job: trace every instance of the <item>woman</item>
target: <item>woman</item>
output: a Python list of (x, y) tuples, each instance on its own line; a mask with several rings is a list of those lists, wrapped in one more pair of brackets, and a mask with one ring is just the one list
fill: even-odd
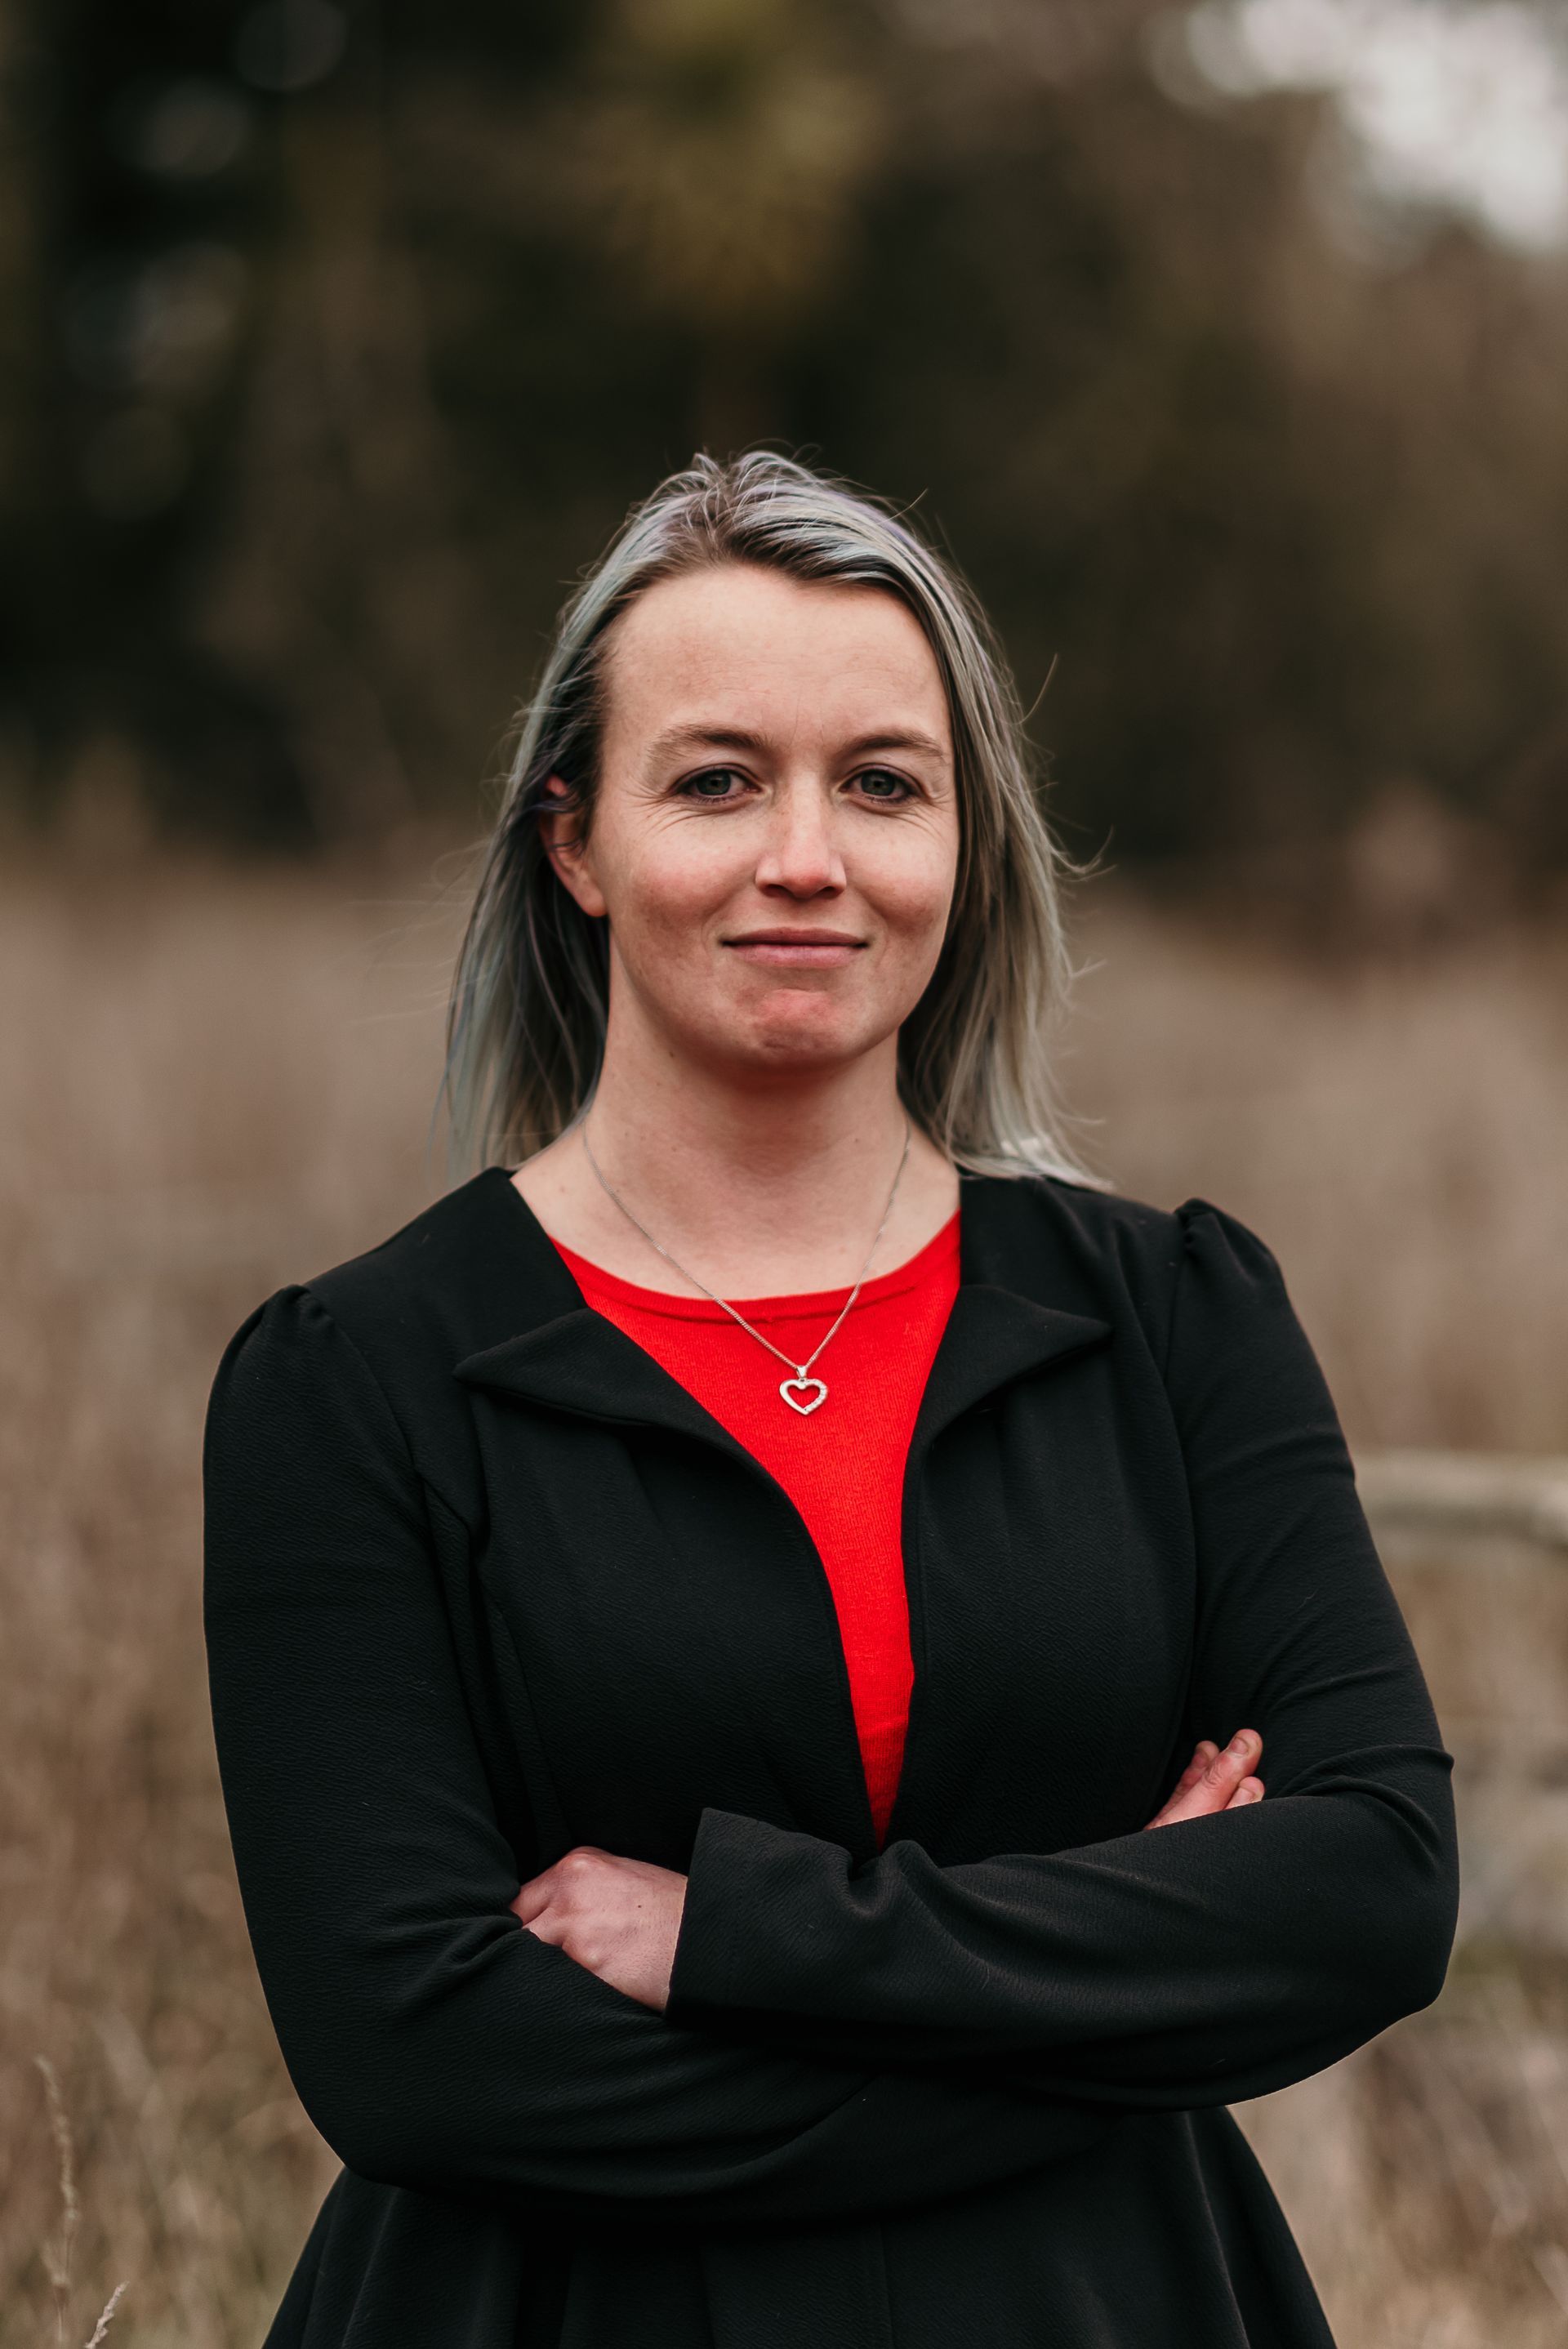
[(1065, 978), (1054, 852), (1026, 776), (1017, 707), (975, 607), (940, 560), (882, 509), (782, 459), (756, 455), (675, 476), (634, 517), (564, 613), (485, 864), (455, 982), (448, 1074), (455, 1124), (491, 1162), (369, 1252), (267, 1299), (234, 1333), (217, 1372), (206, 1428), (207, 1618), (218, 1750), (249, 1928), (279, 2039), (306, 2109), (343, 2160), (268, 2339), (291, 2349), (710, 2349), (1306, 2348), (1330, 2335), (1284, 2220), (1226, 2106), (1311, 2075), (1438, 1993), (1456, 1919), (1449, 1758), (1361, 1510), (1336, 1412), (1268, 1248), (1235, 1217), (1196, 1197), (1170, 1214), (1116, 1195), (1071, 1161), (1047, 1088), (1046, 1023)]

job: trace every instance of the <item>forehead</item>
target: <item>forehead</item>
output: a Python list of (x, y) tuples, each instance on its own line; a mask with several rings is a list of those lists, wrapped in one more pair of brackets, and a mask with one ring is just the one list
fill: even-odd
[(876, 587), (801, 581), (761, 566), (728, 564), (676, 575), (645, 591), (613, 630), (606, 667), (608, 732), (624, 736), (665, 728), (675, 717), (788, 732), (855, 730), (902, 721), (949, 741), (946, 696), (934, 654), (915, 616), (895, 595)]

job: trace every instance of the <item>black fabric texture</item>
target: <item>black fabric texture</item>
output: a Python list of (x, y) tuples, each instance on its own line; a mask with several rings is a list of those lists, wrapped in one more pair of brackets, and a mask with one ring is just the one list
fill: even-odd
[[(799, 1515), (770, 1475), (634, 1341), (593, 1312), (502, 1167), (489, 1167), (366, 1253), (268, 1297), (237, 1329), (217, 1368), (204, 1431), (205, 1611), (216, 1743), (245, 1913), (273, 2023), (304, 2106), (342, 2162), (267, 2339), (275, 2349), (1326, 2349), (1329, 2329), (1274, 2197), (1226, 2106), (1312, 2075), (1438, 1995), (1454, 1933), (1458, 1882), (1449, 1753), (1364, 1516), (1336, 1412), (1270, 1248), (1238, 1219), (1200, 1198), (1170, 1212), (1050, 1178), (963, 1178), (960, 1290), (925, 1392), (904, 1484), (903, 1542), (916, 1684), (887, 1847), (877, 1851), (830, 1587)], [(508, 1906), (520, 1882), (578, 1843), (636, 1856), (690, 1874), (668, 2013), (643, 2008), (522, 1930)], [(1248, 1809), (1145, 1832), (1198, 1736), (1260, 1730), (1266, 1798)]]

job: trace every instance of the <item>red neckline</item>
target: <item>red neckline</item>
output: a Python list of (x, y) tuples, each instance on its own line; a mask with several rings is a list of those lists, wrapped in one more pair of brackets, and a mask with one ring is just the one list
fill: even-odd
[[(684, 1319), (728, 1320), (722, 1308), (707, 1299), (641, 1287), (608, 1271), (553, 1237), (552, 1244), (582, 1287), (583, 1277), (603, 1293), (646, 1313)], [(875, 1302), (914, 1287), (959, 1247), (961, 1211), (957, 1211), (913, 1257), (864, 1283), (856, 1305)], [(840, 1308), (851, 1293), (851, 1283), (834, 1289), (729, 1300), (750, 1319), (782, 1319), (820, 1315)]]

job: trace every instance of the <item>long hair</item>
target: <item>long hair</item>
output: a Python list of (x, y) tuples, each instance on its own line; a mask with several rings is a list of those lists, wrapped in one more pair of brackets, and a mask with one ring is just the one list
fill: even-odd
[[(576, 812), (580, 837), (592, 828), (603, 722), (607, 634), (634, 600), (659, 580), (729, 563), (765, 566), (801, 581), (871, 586), (894, 595), (913, 614), (933, 649), (946, 695), (954, 753), (961, 845), (944, 946), (924, 993), (899, 1031), (899, 1087), (910, 1116), (957, 1165), (999, 1175), (1052, 1173), (1097, 1189), (1109, 1185), (1079, 1164), (1065, 1138), (1049, 1046), (1075, 973), (1063, 936), (1058, 884), (1091, 870), (1070, 863), (1048, 830), (1029, 767), (1022, 710), (1007, 665), (974, 594), (947, 563), (879, 501), (781, 455), (754, 450), (725, 463), (701, 454), (641, 502), (562, 608), (538, 688), (525, 711), (496, 822), (483, 854), (449, 997), (443, 1086), (449, 1115), (449, 1157), (459, 1167), (524, 1159), (554, 1140), (588, 1104), (597, 1078), (606, 1030), (610, 978), (605, 922), (586, 916), (558, 881), (542, 846), (539, 813)], [(545, 797), (552, 776), (567, 791)]]

